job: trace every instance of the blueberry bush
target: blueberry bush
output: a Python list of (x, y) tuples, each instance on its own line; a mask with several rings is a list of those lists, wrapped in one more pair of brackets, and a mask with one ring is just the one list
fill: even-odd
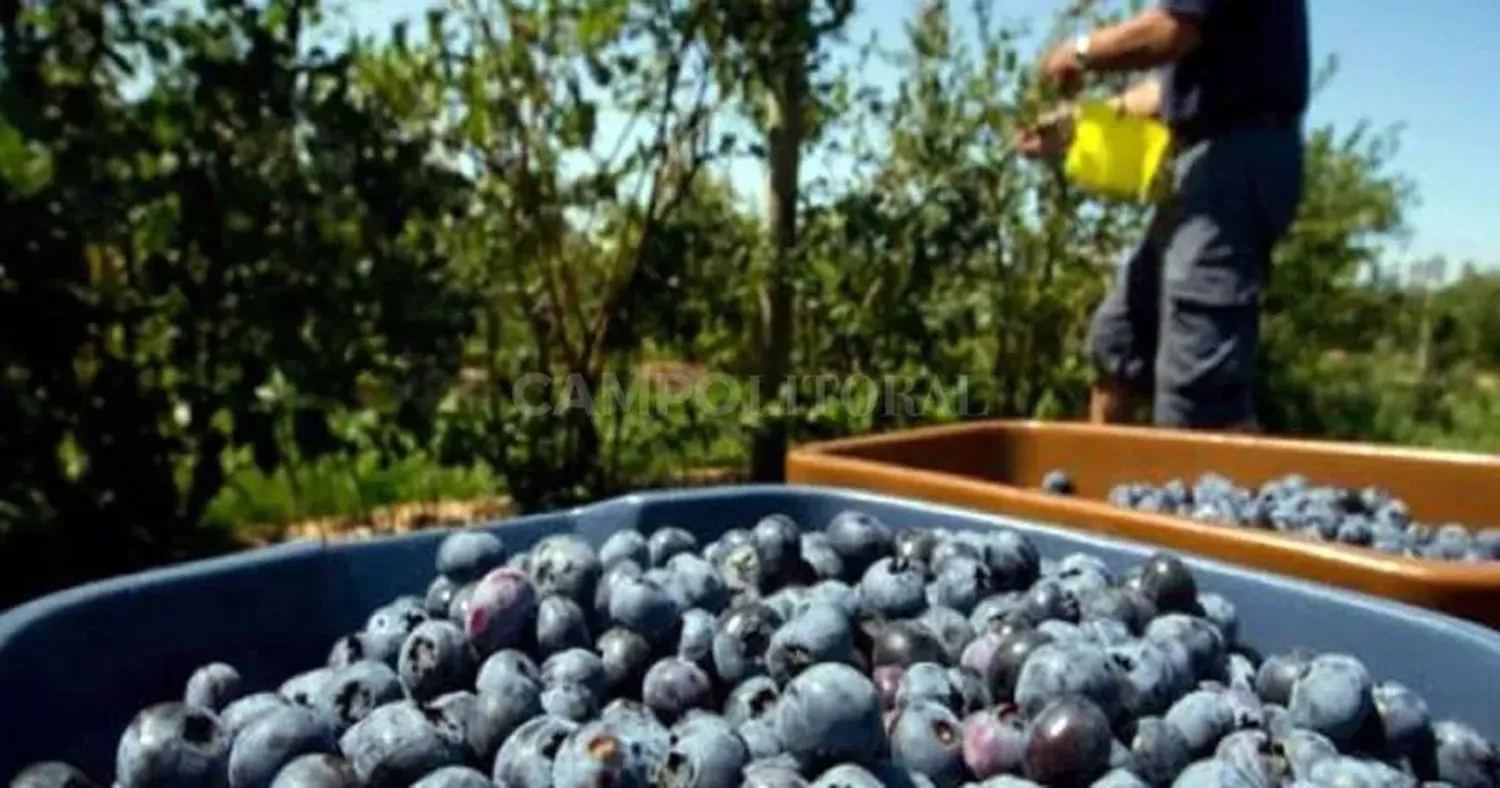
[[(1081, 346), (1089, 312), (1142, 221), (1141, 211), (1084, 201), (1047, 168), (1015, 161), (1004, 141), (1049, 101), (1028, 78), (1035, 42), (985, 0), (926, 1), (905, 29), (864, 38), (851, 0), (761, 0), (727, 6), (688, 0), (448, 0), (380, 35), (348, 35), (347, 17), (319, 0), (220, 0), (167, 6), (147, 0), (14, 0), (0, 4), (0, 304), (0, 598), (8, 601), (81, 580), (236, 547), (245, 523), (290, 516), (349, 515), (405, 498), (505, 494), (523, 511), (558, 506), (656, 482), (698, 465), (772, 480), (788, 441), (978, 416), (1078, 416), (1090, 371)], [(1500, 445), (1492, 275), (1471, 270), (1454, 287), (1421, 289), (1378, 266), (1413, 194), (1393, 164), (1395, 136), (1364, 128), (1312, 130), (1306, 208), (1277, 260), (1266, 324), (1265, 422), (1281, 432), (1490, 449)], [(597, 395), (665, 365), (757, 382), (760, 406), (718, 410), (690, 400), (643, 410)], [(901, 378), (924, 405), (917, 413), (882, 406), (882, 390), (851, 406), (815, 387), (856, 376)], [(767, 169), (766, 205), (755, 207), (727, 172)], [(1078, 2), (1051, 21), (1059, 32), (1116, 6)], [(778, 383), (808, 389), (778, 398)]]

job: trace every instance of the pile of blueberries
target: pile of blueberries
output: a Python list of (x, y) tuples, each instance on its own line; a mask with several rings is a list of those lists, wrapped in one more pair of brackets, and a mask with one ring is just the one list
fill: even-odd
[[(1311, 483), (1305, 476), (1294, 474), (1271, 480), (1256, 489), (1240, 486), (1221, 474), (1207, 472), (1194, 483), (1175, 478), (1161, 485), (1139, 482), (1118, 485), (1109, 492), (1108, 501), (1115, 506), (1145, 512), (1176, 515), (1205, 523), (1234, 527), (1273, 530), (1348, 545), (1371, 548), (1391, 555), (1445, 561), (1479, 562), (1500, 560), (1500, 528), (1490, 527), (1474, 530), (1453, 522), (1436, 527), (1413, 520), (1408, 505), (1388, 491), (1372, 485), (1361, 489)], [(1054, 494), (1069, 495), (1076, 491), (1070, 476), (1063, 470), (1053, 470), (1044, 477), (1041, 488)]]
[[(1032, 542), (1015, 530), (896, 530), (862, 512), (843, 512), (815, 532), (777, 514), (704, 545), (680, 527), (615, 532), (598, 550), (574, 535), (554, 535), (513, 556), (491, 531), (459, 530), (442, 541), (426, 598), (400, 597), (373, 612), (362, 630), (336, 641), (325, 665), (291, 677), (273, 691), (251, 692), (227, 663), (206, 664), (187, 680), (183, 698), (141, 710), (119, 740), (115, 781), (118, 788), (387, 788), (646, 788), (957, 786), (1181, 786), (1185, 788), (1310, 786), (1479, 788), (1500, 784), (1500, 751), (1464, 722), (1434, 718), (1421, 696), (1396, 682), (1377, 682), (1354, 655), (1297, 650), (1262, 658), (1242, 641), (1234, 604), (1198, 585), (1183, 561), (1161, 552), (1117, 575), (1089, 553), (1042, 558)], [(28, 788), (95, 785), (71, 766), (51, 761), (29, 767), (11, 785)]]

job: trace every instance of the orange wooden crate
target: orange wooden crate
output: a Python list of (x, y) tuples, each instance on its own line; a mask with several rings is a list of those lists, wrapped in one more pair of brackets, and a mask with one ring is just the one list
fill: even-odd
[[(1255, 485), (1291, 473), (1302, 473), (1315, 483), (1383, 487), (1406, 501), (1416, 519), (1429, 523), (1459, 522), (1472, 527), (1500, 525), (1500, 457), (1322, 441), (1293, 440), (1143, 428), (1026, 421), (991, 421), (920, 429), (805, 445), (790, 452), (786, 464), (788, 482), (856, 488), (1028, 518), (1093, 532), (1110, 534), (1429, 607), (1500, 627), (1500, 564), (1451, 563), (1395, 557), (1372, 550), (1329, 543), (1277, 532), (1210, 525), (1172, 516), (1130, 511), (1103, 500), (1114, 485), (1134, 481), (1161, 483), (1175, 477), (1191, 481), (1209, 470), (1224, 474), (1240, 485)], [(1077, 497), (1052, 496), (1037, 489), (1044, 474), (1053, 469), (1066, 469), (1077, 487)]]

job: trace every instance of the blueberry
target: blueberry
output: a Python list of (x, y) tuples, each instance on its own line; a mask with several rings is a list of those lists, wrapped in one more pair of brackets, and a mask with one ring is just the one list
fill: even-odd
[(801, 610), (813, 604), (825, 604), (837, 608), (852, 620), (859, 616), (861, 609), (861, 599), (857, 588), (838, 580), (824, 580), (806, 589), (802, 597), (803, 602), (797, 609)]
[(1077, 629), (1085, 639), (1102, 646), (1112, 646), (1135, 642), (1135, 639), (1129, 627), (1125, 624), (1113, 619), (1100, 619), (1083, 621), (1076, 625)]
[(1277, 756), (1271, 737), (1261, 730), (1237, 730), (1220, 741), (1213, 756), (1233, 765), (1259, 783), (1268, 786), (1279, 784), (1286, 776), (1284, 765)]
[(1175, 643), (1186, 647), (1194, 674), (1197, 678), (1214, 678), (1223, 675), (1226, 656), (1226, 643), (1218, 628), (1202, 618), (1176, 613), (1167, 613), (1153, 620), (1146, 628), (1144, 638), (1159, 645)]
[(1257, 780), (1255, 775), (1248, 774), (1237, 765), (1220, 759), (1210, 758), (1192, 763), (1182, 773), (1173, 784), (1174, 788), (1266, 788), (1266, 783)]
[(528, 572), (539, 596), (558, 595), (582, 604), (592, 602), (603, 568), (596, 553), (586, 541), (572, 534), (560, 534), (544, 538), (532, 550)]
[(1474, 545), (1481, 555), (1490, 560), (1500, 560), (1500, 528), (1491, 527), (1480, 530), (1473, 538)]
[(981, 676), (985, 675), (1003, 638), (999, 634), (992, 632), (984, 632), (973, 638), (964, 648), (957, 663), (962, 667), (972, 671)]
[(1368, 546), (1374, 541), (1374, 532), (1371, 523), (1363, 517), (1354, 516), (1345, 519), (1339, 525), (1334, 538), (1340, 543), (1358, 546)]
[(609, 596), (608, 617), (613, 624), (636, 632), (651, 642), (663, 642), (675, 637), (683, 610), (681, 606), (671, 593), (654, 580), (643, 577), (639, 578), (623, 577), (613, 585)]
[(951, 561), (960, 558), (965, 558), (984, 562), (988, 568), (982, 540), (974, 538), (940, 538), (928, 531), (934, 543), (927, 548), (928, 558), (923, 562), (934, 572), (941, 572), (944, 566)]
[(963, 725), (963, 759), (970, 772), (976, 779), (983, 780), (996, 775), (1019, 772), (1023, 766), (1027, 737), (1025, 723), (1012, 706), (1004, 705), (976, 712), (965, 718)]
[(1165, 722), (1181, 733), (1194, 757), (1203, 757), (1211, 754), (1221, 739), (1235, 730), (1235, 713), (1223, 693), (1205, 690), (1196, 690), (1184, 696), (1170, 707), (1165, 716)]
[(341, 757), (324, 753), (312, 753), (296, 758), (283, 767), (271, 784), (271, 788), (359, 788), (360, 782), (352, 767)]
[[(942, 541), (928, 528), (906, 528), (898, 531), (893, 538), (893, 550), (896, 557), (918, 564), (934, 567), (940, 566), (934, 559), (934, 551)], [(972, 557), (978, 558), (977, 549)]]
[(1120, 683), (1113, 668), (1113, 664), (1102, 648), (1091, 643), (1048, 643), (1041, 646), (1031, 653), (1022, 666), (1015, 684), (1015, 702), (1028, 717), (1039, 714), (1044, 707), (1060, 697), (1077, 694), (1087, 698), (1107, 715), (1112, 716), (1119, 712), (1121, 702)]
[(1429, 710), (1425, 700), (1412, 690), (1397, 682), (1384, 682), (1373, 687), (1372, 697), (1376, 713), (1380, 721), (1383, 743), (1387, 752), (1394, 755), (1408, 755), (1430, 748), (1433, 742), (1433, 732)]
[(730, 551), (742, 547), (748, 547), (754, 552), (754, 544), (749, 530), (742, 528), (732, 528), (727, 530), (716, 539), (711, 542), (698, 553), (705, 559), (716, 566), (721, 565), (724, 558)]
[(751, 719), (763, 717), (773, 712), (780, 693), (780, 688), (775, 681), (766, 676), (757, 676), (748, 679), (737, 685), (731, 690), (725, 704), (724, 716), (731, 724), (739, 725)]
[(890, 735), (891, 752), (894, 763), (928, 777), (939, 787), (955, 786), (963, 782), (966, 771), (963, 755), (963, 729), (959, 720), (948, 706), (927, 700), (914, 700), (900, 710)]
[(943, 563), (927, 588), (927, 600), (930, 605), (952, 608), (967, 616), (992, 589), (992, 581), (989, 568), (980, 559), (960, 556)]
[(486, 700), (469, 691), (455, 691), (438, 697), (422, 707), (429, 719), (438, 729), (455, 734), (463, 741), (469, 754), (481, 761), (492, 756), (500, 744), (494, 718), (490, 716), (496, 709), (497, 704), (491, 695)]
[(313, 705), (323, 692), (323, 687), (336, 674), (332, 668), (318, 668), (295, 675), (282, 683), (278, 689), (278, 694), (289, 702), (305, 706)]
[(1040, 486), (1045, 492), (1056, 495), (1072, 495), (1076, 493), (1076, 488), (1069, 474), (1065, 471), (1058, 469), (1045, 473)]
[(743, 768), (750, 760), (749, 751), (741, 737), (730, 727), (700, 726), (682, 732), (674, 742), (665, 759), (654, 775), (653, 785), (665, 788), (736, 788), (740, 783)]
[(1285, 705), (1290, 699), (1292, 688), (1295, 683), (1307, 669), (1308, 665), (1316, 655), (1305, 649), (1294, 649), (1287, 652), (1270, 656), (1259, 667), (1255, 681), (1255, 692), (1267, 702)]
[(781, 741), (773, 716), (767, 715), (749, 719), (739, 725), (736, 730), (746, 747), (752, 761), (776, 756), (785, 752), (785, 744)]
[(876, 560), (864, 573), (859, 584), (859, 593), (864, 613), (875, 617), (890, 619), (914, 617), (926, 608), (926, 590), (924, 573), (919, 565), (894, 558), (886, 557)]
[(418, 625), (429, 618), (421, 600), (402, 598), (393, 601), (373, 612), (367, 620), (364, 632), (377, 638), (392, 637), (403, 639)]
[(1315, 732), (1301, 729), (1292, 728), (1275, 740), (1281, 751), (1281, 756), (1293, 776), (1302, 780), (1310, 780), (1313, 768), (1319, 761), (1338, 756), (1338, 751), (1334, 743), (1324, 736)]
[(897, 696), (907, 668), (901, 665), (880, 665), (872, 669), (870, 675), (883, 708), (888, 709), (894, 709), (897, 703)]
[(1218, 628), (1226, 644), (1232, 646), (1236, 644), (1239, 633), (1239, 623), (1237, 610), (1231, 602), (1219, 594), (1205, 592), (1198, 595), (1198, 606), (1202, 613), (1202, 617)]
[(324, 682), (312, 701), (312, 706), (328, 715), (342, 731), (362, 719), (377, 707), (402, 698), (404, 694), (403, 685), (396, 672), (382, 662), (360, 661), (335, 671), (328, 681)]
[(632, 697), (637, 695), (645, 674), (652, 661), (652, 649), (650, 643), (642, 636), (628, 629), (616, 627), (607, 631), (600, 637), (596, 646), (604, 667), (607, 693), (611, 697), (622, 696)]
[(463, 764), (469, 754), (464, 732), (456, 721), (438, 709), (405, 700), (380, 706), (347, 731), (339, 739), (340, 749), (363, 783), (370, 786), (407, 786), (438, 767)]
[(333, 754), (337, 753), (336, 732), (332, 718), (313, 710), (297, 706), (287, 706), (264, 715), (250, 722), (233, 742), (228, 759), (228, 783), (231, 788), (267, 788), (284, 767), (299, 756), (318, 753)]
[(904, 671), (895, 695), (895, 705), (898, 709), (920, 701), (937, 703), (949, 709), (959, 708), (961, 702), (961, 698), (950, 680), (948, 672), (942, 665), (930, 662), (920, 662), (907, 667)]
[(1158, 717), (1147, 716), (1137, 719), (1129, 744), (1133, 769), (1149, 786), (1170, 786), (1176, 778), (1193, 760), (1191, 747), (1178, 728)]
[(1239, 689), (1254, 694), (1258, 670), (1254, 662), (1242, 653), (1231, 653), (1227, 656), (1225, 673), (1228, 685), (1232, 688)]
[(501, 649), (522, 647), (535, 631), (535, 621), (538, 610), (538, 597), (536, 589), (525, 574), (511, 567), (501, 567), (491, 571), (478, 581), (469, 600), (463, 626), (469, 642), (482, 657)]
[(767, 573), (760, 554), (753, 544), (740, 544), (726, 549), (721, 557), (716, 558), (713, 563), (730, 594), (743, 593), (755, 595), (768, 584)]
[(1389, 786), (1393, 788), (1400, 786), (1414, 786), (1418, 783), (1414, 778), (1384, 763), (1345, 756), (1339, 756), (1321, 760), (1312, 767), (1309, 780), (1315, 784), (1333, 786)]
[(576, 683), (561, 683), (548, 686), (541, 695), (540, 703), (545, 713), (577, 722), (584, 722), (594, 717), (598, 711), (598, 702), (595, 696), (588, 688)]
[(458, 586), (451, 595), (445, 618), (462, 627), (468, 619), (468, 615), (473, 597), (478, 584), (477, 581)]
[(691, 708), (707, 709), (712, 707), (712, 683), (708, 675), (694, 663), (675, 657), (669, 657), (654, 664), (646, 673), (642, 688), (642, 700), (662, 720), (669, 723), (678, 719)]
[(776, 631), (784, 621), (769, 605), (753, 602), (734, 607), (726, 613), (718, 623), (711, 645), (712, 662), (716, 672), (723, 681), (732, 685), (766, 672), (766, 654)]
[(392, 632), (376, 635), (366, 632), (359, 632), (343, 636), (335, 641), (326, 660), (326, 666), (330, 668), (341, 668), (362, 660), (380, 661), (394, 667), (405, 635)]
[(456, 582), (448, 577), (440, 574), (435, 577), (429, 585), (424, 600), (424, 609), (429, 617), (440, 618), (448, 616), (454, 594), (460, 587), (468, 584)]
[(1108, 657), (1117, 670), (1121, 693), (1121, 704), (1125, 712), (1134, 717), (1163, 714), (1173, 701), (1191, 688), (1193, 679), (1185, 663), (1180, 665), (1168, 656), (1164, 649), (1147, 641), (1132, 641), (1107, 648)]
[(776, 722), (779, 733), (789, 752), (806, 764), (833, 764), (845, 761), (863, 761), (884, 750), (885, 736), (879, 699), (874, 686), (867, 677), (852, 667), (836, 663), (821, 663), (804, 670), (788, 683), (776, 707)]
[(477, 691), (484, 692), (504, 685), (512, 676), (524, 679), (540, 688), (541, 678), (540, 668), (523, 652), (511, 649), (506, 649), (491, 654), (482, 664), (476, 680)]
[(551, 654), (571, 648), (589, 646), (591, 641), (585, 616), (581, 607), (570, 598), (554, 595), (543, 598), (538, 606), (536, 626), (536, 643), (541, 654)]
[(609, 703), (600, 713), (600, 720), (608, 723), (616, 730), (630, 730), (632, 740), (643, 742), (642, 746), (664, 757), (671, 740), (671, 733), (648, 707), (639, 702), (617, 698)]
[(817, 579), (839, 579), (844, 575), (845, 569), (843, 560), (835, 550), (824, 532), (805, 532), (801, 539), (801, 549), (804, 561)]
[(649, 564), (654, 567), (664, 567), (672, 557), (679, 554), (690, 553), (698, 548), (698, 539), (690, 532), (672, 525), (655, 530), (648, 539)]
[(1144, 562), (1140, 578), (1140, 590), (1156, 607), (1159, 611), (1185, 613), (1195, 612), (1198, 592), (1192, 571), (1176, 556), (1164, 553), (1156, 553)]
[(926, 626), (914, 621), (893, 621), (879, 628), (873, 639), (871, 647), (871, 662), (874, 666), (889, 665), (907, 666), (919, 662), (942, 662), (946, 656), (944, 647)]
[(1091, 642), (1090, 638), (1078, 624), (1053, 619), (1038, 622), (1035, 628), (1038, 632), (1047, 636), (1055, 643), (1065, 644)]
[(822, 774), (811, 784), (812, 788), (885, 788), (888, 784), (878, 776), (862, 766), (851, 763), (844, 763), (835, 766)]
[(1023, 759), (1025, 776), (1047, 786), (1086, 786), (1108, 771), (1113, 742), (1108, 718), (1103, 710), (1083, 696), (1069, 695), (1052, 700), (1034, 716), (1027, 734), (1027, 743)]
[(610, 565), (603, 572), (596, 586), (594, 600), (594, 612), (600, 618), (607, 618), (610, 598), (613, 588), (621, 579), (628, 577), (640, 578), (646, 574), (643, 565), (628, 559), (622, 559)]
[(447, 577), (458, 585), (477, 580), (490, 571), (503, 565), (508, 557), (506, 549), (501, 539), (490, 531), (476, 530), (461, 530), (448, 534), (439, 545), (435, 561), (436, 573)]
[(562, 744), (552, 764), (551, 784), (557, 788), (591, 788), (595, 786), (618, 786), (622, 788), (645, 788), (649, 787), (650, 759), (639, 747), (633, 747), (623, 729), (604, 721), (597, 721), (576, 729)]
[(1034, 652), (1052, 643), (1050, 637), (1030, 629), (1021, 629), (1002, 637), (994, 651), (990, 664), (986, 667), (983, 674), (992, 698), (998, 702), (1012, 701), (1015, 697), (1016, 685), (1023, 668)]
[(1054, 578), (1045, 578), (1035, 584), (1026, 592), (1020, 612), (1029, 621), (1035, 624), (1050, 620), (1057, 620), (1071, 623), (1079, 620), (1081, 616), (1081, 603), (1078, 597)]
[(233, 666), (220, 662), (215, 662), (203, 666), (194, 671), (187, 681), (183, 699), (185, 703), (207, 709), (217, 713), (229, 703), (241, 697), (244, 693), (243, 682), (239, 673)]
[(1304, 674), (1294, 682), (1287, 708), (1293, 725), (1322, 733), (1337, 744), (1350, 744), (1360, 732), (1369, 717), (1375, 713), (1371, 679), (1365, 667), (1355, 658), (1340, 654), (1324, 654), (1313, 659)]
[(854, 654), (853, 636), (848, 619), (838, 610), (822, 603), (809, 607), (777, 629), (772, 636), (766, 655), (766, 667), (772, 678), (784, 683), (812, 665), (823, 662), (850, 662)]
[(955, 713), (966, 714), (979, 709), (991, 706), (993, 702), (984, 679), (977, 674), (965, 668), (953, 667), (947, 669), (949, 680), (956, 694)]
[(509, 788), (552, 788), (554, 761), (563, 745), (578, 728), (577, 723), (550, 716), (540, 716), (529, 721), (516, 730), (502, 745), (495, 759), (492, 776), (495, 784)]
[(824, 530), (829, 545), (842, 561), (845, 572), (852, 576), (862, 576), (871, 564), (892, 552), (894, 533), (890, 528), (874, 516), (862, 512), (846, 511), (835, 515)]
[(63, 762), (52, 761), (33, 764), (23, 769), (10, 781), (10, 788), (98, 788), (98, 785), (77, 768)]
[(1433, 730), (1436, 747), (1437, 778), (1458, 788), (1479, 788), (1483, 786), (1493, 786), (1500, 782), (1500, 754), (1494, 744), (1486, 739), (1472, 728), (1456, 721), (1446, 720), (1434, 723)]
[(998, 590), (1023, 590), (1032, 585), (1039, 577), (1041, 558), (1036, 546), (1019, 532), (1009, 529), (997, 529), (973, 536), (981, 550), (983, 559), (990, 569), (992, 582)]
[(695, 608), (684, 613), (676, 651), (677, 655), (708, 669), (712, 669), (712, 648), (716, 624), (715, 617), (706, 610)]
[(742, 771), (742, 788), (805, 788), (809, 785), (801, 775), (794, 761), (777, 758), (758, 759), (747, 765)]
[(751, 530), (751, 540), (758, 554), (766, 577), (781, 580), (795, 579), (801, 573), (802, 555), (801, 527), (791, 518), (781, 514), (774, 514), (759, 520)]
[(475, 666), (465, 635), (457, 626), (447, 621), (427, 621), (417, 627), (408, 637), (398, 658), (398, 674), (411, 696), (418, 700), (427, 700), (444, 693), (459, 689), (473, 680)]
[(583, 648), (575, 648), (552, 655), (541, 666), (540, 675), (542, 683), (547, 686), (554, 686), (562, 684), (575, 684), (585, 687), (597, 696), (606, 693), (608, 685), (608, 675), (602, 659), (598, 654)]
[(628, 529), (614, 532), (604, 543), (598, 551), (598, 557), (603, 567), (609, 568), (623, 561), (630, 561), (641, 567), (650, 563), (650, 553), (646, 537), (637, 530)]
[(412, 788), (493, 788), (493, 783), (483, 774), (471, 768), (464, 766), (446, 766), (432, 772), (412, 785)]
[(227, 705), (217, 717), (226, 736), (231, 742), (251, 720), (273, 710), (287, 705), (288, 701), (279, 694), (267, 692), (247, 695)]

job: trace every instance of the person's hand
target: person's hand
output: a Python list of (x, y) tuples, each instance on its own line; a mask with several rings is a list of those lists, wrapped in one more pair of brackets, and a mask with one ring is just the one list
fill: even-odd
[(1040, 75), (1042, 82), (1056, 87), (1062, 95), (1070, 97), (1076, 94), (1082, 87), (1084, 71), (1078, 59), (1074, 42), (1064, 41), (1053, 47), (1042, 61)]
[(1040, 118), (1037, 123), (1021, 130), (1012, 141), (1013, 148), (1023, 156), (1030, 158), (1054, 158), (1062, 155), (1066, 149), (1071, 135), (1072, 107), (1064, 106), (1049, 112)]

